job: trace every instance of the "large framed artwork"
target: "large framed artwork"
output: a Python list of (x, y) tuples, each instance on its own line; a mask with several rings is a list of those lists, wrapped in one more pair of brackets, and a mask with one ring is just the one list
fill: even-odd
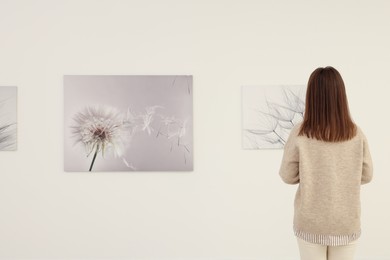
[(305, 97), (306, 87), (303, 85), (278, 85), (274, 86), (242, 86), (242, 143), (243, 149), (274, 149), (283, 148), (291, 130), (296, 124), (302, 121), (305, 107)]
[(193, 171), (193, 81), (191, 75), (169, 76), (100, 76), (66, 75), (64, 79), (64, 171), (76, 172), (91, 171)]
[(17, 149), (17, 87), (13, 86), (0, 86), (0, 151), (13, 151)]

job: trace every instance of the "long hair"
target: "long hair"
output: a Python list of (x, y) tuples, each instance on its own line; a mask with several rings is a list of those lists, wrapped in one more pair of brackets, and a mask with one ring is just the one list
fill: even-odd
[(324, 68), (321, 67), (314, 70), (310, 76), (308, 83), (306, 95), (306, 104), (304, 118), (300, 130), (299, 135), (307, 136), (308, 138), (312, 138), (329, 142), (337, 142), (349, 140), (356, 135), (357, 128), (350, 116), (344, 82), (339, 72), (332, 67), (329, 66)]

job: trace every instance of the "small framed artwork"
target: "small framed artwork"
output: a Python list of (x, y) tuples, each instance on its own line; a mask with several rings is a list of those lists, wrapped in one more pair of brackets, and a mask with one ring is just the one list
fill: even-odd
[(279, 85), (275, 86), (242, 86), (242, 141), (243, 149), (274, 149), (283, 148), (291, 130), (294, 126), (303, 120), (305, 105), (305, 97), (306, 87), (303, 85)]
[(17, 148), (17, 87), (13, 86), (0, 86), (0, 151), (15, 151)]
[(64, 127), (64, 165), (65, 171), (75, 172), (92, 171), (193, 171), (193, 83), (192, 76), (187, 75), (169, 76), (98, 76), (66, 75), (64, 79)]

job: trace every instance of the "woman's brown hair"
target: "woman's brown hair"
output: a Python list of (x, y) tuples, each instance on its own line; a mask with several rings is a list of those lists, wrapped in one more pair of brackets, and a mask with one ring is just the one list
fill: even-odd
[(352, 138), (356, 135), (357, 128), (350, 116), (344, 82), (339, 72), (332, 67), (329, 66), (324, 68), (321, 67), (314, 70), (310, 76), (308, 83), (306, 95), (306, 104), (304, 118), (300, 130), (299, 135), (303, 135), (308, 137), (330, 142), (336, 142), (348, 140)]

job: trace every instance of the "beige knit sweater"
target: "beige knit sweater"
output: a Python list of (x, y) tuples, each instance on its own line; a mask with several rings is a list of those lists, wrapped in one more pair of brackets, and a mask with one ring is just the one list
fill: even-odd
[(284, 148), (284, 153), (279, 174), (285, 183), (292, 184), (299, 184), (296, 194), (294, 206), (294, 232), (297, 237), (312, 243), (334, 246), (345, 245), (360, 237), (360, 186), (371, 181), (373, 173), (372, 162), (366, 138), (359, 127), (356, 136), (347, 141), (334, 143), (322, 141), (298, 135), (301, 123), (294, 127)]

